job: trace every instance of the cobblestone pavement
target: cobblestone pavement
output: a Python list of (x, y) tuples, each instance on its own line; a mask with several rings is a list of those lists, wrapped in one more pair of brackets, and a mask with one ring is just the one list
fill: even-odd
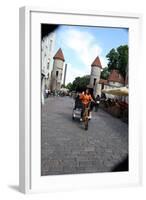
[(73, 99), (69, 97), (50, 97), (45, 101), (45, 105), (42, 106), (42, 116), (41, 147), (41, 175), (50, 175), (84, 173), (106, 172), (110, 172), (113, 168), (116, 165), (123, 160), (128, 153), (128, 125), (120, 120), (111, 116), (107, 113), (100, 109), (97, 113), (93, 112), (92, 115), (93, 116), (89, 123), (89, 130), (85, 131), (82, 123), (78, 121), (72, 121), (72, 115)]

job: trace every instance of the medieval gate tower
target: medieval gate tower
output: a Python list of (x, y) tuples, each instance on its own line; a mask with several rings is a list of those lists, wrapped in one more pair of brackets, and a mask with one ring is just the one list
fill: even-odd
[(52, 91), (56, 90), (60, 90), (62, 82), (63, 71), (64, 61), (65, 61), (63, 53), (61, 49), (61, 47), (57, 52), (53, 58), (54, 60), (52, 74)]
[(99, 57), (97, 56), (95, 60), (93, 62), (91, 66), (91, 70), (90, 81), (90, 85), (89, 83), (90, 88), (93, 88), (93, 92), (94, 96), (97, 96), (95, 95), (100, 94), (100, 88), (99, 83), (101, 72), (102, 67)]

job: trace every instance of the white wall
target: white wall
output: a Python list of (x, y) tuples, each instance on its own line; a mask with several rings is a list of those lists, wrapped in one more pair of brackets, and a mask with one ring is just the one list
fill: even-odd
[[(68, 192), (59, 192), (47, 194), (35, 195), (25, 195), (21, 194), (17, 191), (18, 187), (18, 157), (19, 153), (18, 148), (19, 135), (18, 128), (19, 124), (18, 107), (19, 102), (18, 99), (19, 95), (18, 93), (19, 83), (18, 79), (19, 73), (19, 69), (18, 65), (19, 55), (19, 7), (25, 5), (51, 7), (60, 9), (62, 8), (67, 9), (82, 10), (80, 9), (89, 10), (112, 11), (137, 12), (144, 13), (144, 19), (143, 35), (146, 35), (146, 20), (144, 0), (123, 0), (119, 1), (115, 0), (101, 0), (103, 1), (95, 0), (85, 0), (87, 1), (75, 0), (71, 1), (65, 0), (20, 0), (5, 0), (1, 1), (0, 12), (0, 23), (1, 27), (0, 36), (0, 49), (1, 61), (0, 65), (1, 69), (0, 88), (1, 93), (0, 104), (1, 105), (0, 112), (1, 116), (0, 120), (1, 128), (0, 151), (1, 155), (0, 172), (1, 173), (0, 180), (0, 198), (3, 200), (7, 199), (10, 200), (46, 200), (50, 199), (63, 200), (95, 199), (104, 200), (122, 200), (124, 199), (141, 200), (145, 199), (146, 189), (146, 173), (144, 172), (144, 183), (143, 187), (125, 188), (120, 189), (116, 188), (108, 189), (101, 189), (90, 191), (91, 190)], [(144, 99), (145, 88), (141, 94), (140, 99), (142, 99), (143, 111), (141, 114), (144, 123), (144, 112), (146, 112), (145, 105), (145, 97)], [(142, 66), (141, 80), (145, 82), (145, 75), (146, 71), (145, 63), (145, 59), (143, 61), (143, 65), (137, 67), (139, 70)], [(141, 58), (145, 58), (144, 53), (146, 48), (146, 36), (143, 40), (143, 54)], [(144, 152), (146, 152), (146, 139), (145, 135), (143, 139), (144, 145)], [(146, 168), (146, 156), (144, 156), (144, 163), (143, 165), (145, 171)], [(144, 82), (140, 85), (145, 85)], [(145, 126), (144, 128), (146, 133)]]
[(124, 85), (121, 83), (117, 82), (109, 81), (109, 85), (112, 87), (122, 87)]
[[(62, 60), (56, 59), (55, 58), (53, 65), (53, 71), (51, 79), (53, 80), (51, 80), (52, 82), (52, 88), (50, 89), (54, 90), (57, 89), (57, 90), (61, 88), (61, 84), (63, 79), (63, 70), (64, 62)], [(56, 71), (58, 71), (58, 77), (56, 77)], [(57, 87), (56, 85), (57, 82)]]
[(96, 83), (99, 82), (101, 71), (101, 69), (100, 68), (96, 66), (94, 68), (92, 65), (91, 70), (90, 82), (90, 86), (93, 86), (94, 84), (94, 79), (96, 79)]
[[(42, 67), (41, 65), (42, 69), (42, 72), (45, 76), (42, 82), (42, 92), (44, 92), (45, 84), (50, 90), (51, 82), (51, 74), (53, 66), (54, 46), (55, 48), (55, 33), (52, 33), (47, 36), (45, 36), (41, 42), (42, 48)], [(48, 62), (49, 60), (49, 64)]]
[[(43, 74), (47, 75), (49, 71), (49, 75), (50, 77), (53, 66), (53, 58), (54, 54), (55, 40), (55, 33), (51, 33), (50, 35), (44, 37), (42, 41), (42, 70)], [(49, 64), (49, 68), (48, 65), (48, 60), (50, 60)]]

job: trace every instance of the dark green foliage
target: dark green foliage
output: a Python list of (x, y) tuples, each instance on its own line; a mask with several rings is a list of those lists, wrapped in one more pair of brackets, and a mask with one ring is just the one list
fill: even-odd
[(66, 87), (68, 89), (70, 90), (68, 91), (72, 91), (72, 83), (71, 82), (67, 84)]
[(119, 47), (115, 49), (111, 49), (111, 50), (106, 56), (109, 62), (108, 63), (108, 70), (111, 71), (113, 69), (118, 69), (119, 71), (123, 76), (125, 78), (127, 68), (128, 64), (128, 45), (123, 45), (119, 46)]
[(74, 81), (72, 82), (74, 83), (67, 83), (69, 84), (65, 87), (67, 88), (71, 91), (82, 91), (86, 89), (88, 84), (89, 84), (90, 78), (90, 76), (88, 75), (81, 77), (76, 77)]
[(118, 68), (120, 72), (123, 76), (125, 78), (127, 68), (128, 64), (128, 46), (126, 45), (122, 46), (121, 46), (117, 48), (118, 56)]
[(110, 51), (106, 56), (109, 62), (108, 63), (108, 68), (110, 72), (112, 69), (118, 69), (118, 53), (117, 52), (114, 48), (110, 50)]
[(108, 67), (105, 67), (101, 73), (101, 79), (103, 79), (107, 80), (109, 75), (109, 72)]

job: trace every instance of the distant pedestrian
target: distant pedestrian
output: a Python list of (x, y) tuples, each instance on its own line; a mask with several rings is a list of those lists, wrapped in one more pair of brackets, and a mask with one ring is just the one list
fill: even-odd
[(49, 91), (47, 87), (45, 90), (45, 95), (47, 99), (49, 95)]
[(95, 112), (97, 112), (99, 107), (100, 101), (100, 96), (98, 94), (95, 99)]

